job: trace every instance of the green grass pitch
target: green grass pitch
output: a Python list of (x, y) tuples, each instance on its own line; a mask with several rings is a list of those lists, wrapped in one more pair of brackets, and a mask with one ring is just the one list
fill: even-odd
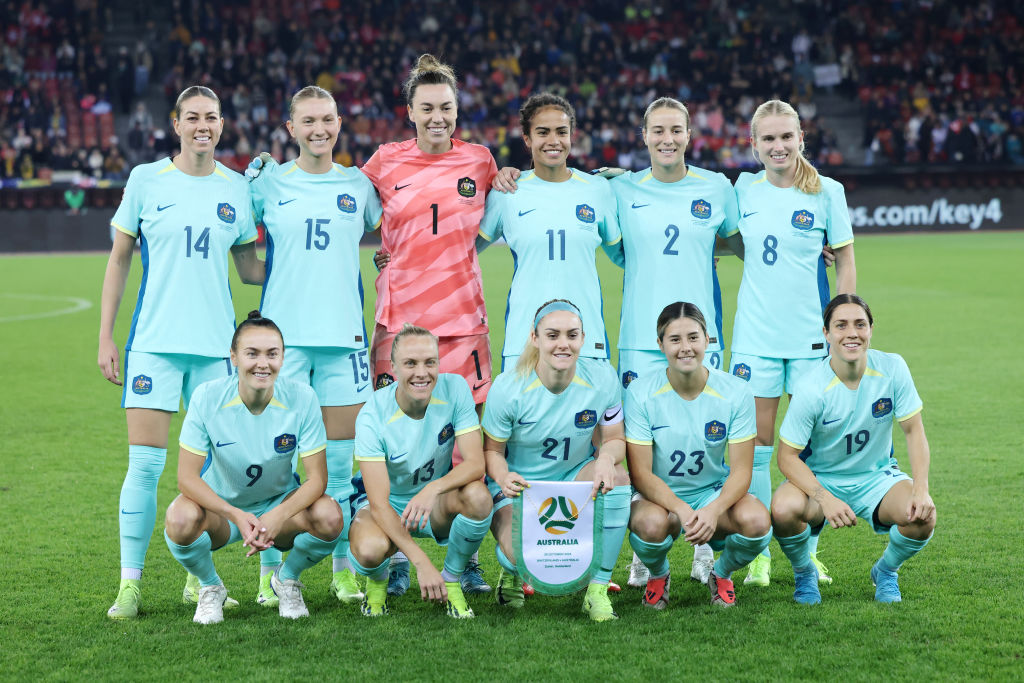
[[(930, 489), (938, 508), (938, 528), (932, 543), (900, 573), (905, 602), (892, 606), (875, 605), (868, 570), (885, 543), (864, 525), (823, 534), (819, 553), (836, 577), (816, 609), (792, 603), (792, 571), (775, 543), (771, 587), (745, 588), (737, 572), (737, 608), (723, 612), (708, 605), (707, 589), (687, 580), (691, 553), (682, 543), (671, 554), (675, 577), (669, 610), (657, 614), (641, 607), (639, 591), (628, 588), (613, 598), (620, 621), (593, 625), (579, 612), (582, 596), (530, 598), (522, 612), (510, 616), (483, 596), (470, 599), (478, 618), (458, 624), (419, 599), (415, 581), (409, 595), (391, 602), (391, 617), (370, 621), (328, 595), (329, 563), (318, 565), (304, 577), (311, 618), (291, 623), (254, 604), (258, 565), (236, 545), (216, 554), (216, 562), (231, 594), (243, 603), (220, 626), (202, 627), (191, 623), (192, 608), (178, 602), (185, 573), (170, 557), (158, 528), (152, 539), (143, 586), (144, 615), (137, 621), (113, 624), (104, 615), (118, 587), (117, 497), (126, 466), (126, 431), (117, 388), (105, 382), (95, 364), (100, 290), (106, 255), (0, 256), (0, 339), (4, 353), (0, 410), (0, 552), (5, 589), (0, 596), (0, 679), (153, 679), (390, 678), (395, 680), (596, 679), (1017, 679), (1024, 678), (1021, 579), (1024, 536), (1020, 490), (1024, 477), (1024, 366), (1018, 346), (1024, 334), (1024, 233), (863, 236), (856, 243), (860, 290), (875, 313), (874, 347), (905, 355), (925, 404), (924, 418), (932, 452)], [(499, 358), (511, 259), (506, 248), (496, 246), (482, 255), (495, 358)], [(614, 349), (621, 301), (621, 274), (600, 255), (606, 317)], [(734, 258), (720, 262), (727, 340), (742, 266)], [(118, 322), (117, 342), (124, 344), (140, 272), (137, 258)], [(172, 446), (158, 496), (162, 511), (175, 495), (176, 448)], [(239, 314), (257, 306), (258, 289), (233, 284)], [(373, 314), (370, 251), (363, 251), (367, 311)], [(491, 539), (480, 550), (489, 580), (497, 577)], [(625, 585), (626, 547), (613, 579)], [(907, 466), (904, 438), (896, 434), (897, 457)], [(174, 445), (181, 415), (171, 425)]]

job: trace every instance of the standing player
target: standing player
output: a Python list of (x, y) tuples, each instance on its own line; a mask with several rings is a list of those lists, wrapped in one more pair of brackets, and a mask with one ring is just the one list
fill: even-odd
[[(122, 405), (126, 410), (129, 444), (129, 464), (119, 501), (121, 580), (119, 595), (107, 615), (114, 619), (135, 618), (139, 612), (141, 572), (156, 519), (157, 484), (165, 464), (170, 418), (184, 398), (186, 409), (193, 390), (202, 382), (234, 374), (226, 355), (234, 325), (226, 257), (230, 250), (242, 282), (257, 284), (263, 281), (263, 264), (258, 260), (254, 245), (257, 235), (250, 213), (248, 188), (244, 178), (215, 161), (214, 152), (223, 128), (219, 99), (209, 88), (194, 85), (181, 92), (174, 107), (173, 127), (181, 142), (181, 152), (172, 158), (139, 166), (132, 171), (112, 224), (116, 231), (103, 282), (98, 363), (107, 381), (123, 386)], [(113, 338), (114, 322), (124, 291), (136, 240), (140, 242), (143, 274), (125, 352), (123, 382), (117, 346)]]
[[(473, 398), (462, 376), (439, 372), (438, 339), (426, 329), (406, 324), (395, 336), (391, 358), (397, 381), (373, 394), (357, 418), (356, 453), (365, 494), (354, 504), (357, 511), (350, 533), (349, 560), (357, 571), (368, 578), (362, 612), (366, 617), (387, 615), (387, 585), (389, 557), (399, 548), (415, 564), (422, 598), (445, 602), (448, 615), (457, 619), (474, 617), (460, 586), (460, 577), (488, 531), (492, 507), (489, 493), (481, 480), (485, 468)], [(448, 546), (443, 568), (439, 573), (413, 537), (426, 537)], [(457, 443), (464, 460), (453, 467), (452, 454)]]
[[(779, 467), (787, 479), (776, 491), (771, 504), (776, 538), (794, 567), (796, 602), (813, 605), (821, 601), (815, 569), (810, 557), (809, 539), (812, 527), (822, 527), (826, 521), (834, 528), (856, 525), (857, 516), (869, 522), (876, 533), (889, 533), (889, 544), (870, 572), (877, 602), (901, 602), (897, 571), (903, 563), (926, 546), (936, 523), (936, 511), (928, 489), (930, 454), (921, 416), (922, 404), (904, 359), (898, 355), (869, 349), (874, 320), (866, 303), (854, 294), (839, 294), (828, 304), (823, 317), (830, 355), (806, 373), (796, 389), (780, 430)], [(897, 421), (905, 434), (913, 479), (891, 464), (893, 420)], [(800, 455), (809, 442), (810, 453), (805, 461)]]
[[(621, 464), (625, 456), (620, 391), (613, 368), (603, 360), (578, 357), (587, 344), (579, 309), (567, 300), (557, 299), (542, 304), (531, 321), (529, 337), (515, 366), (500, 374), (491, 390), (483, 420), (489, 489), (496, 502), (492, 530), (497, 541), (496, 552), (502, 570), (496, 592), (497, 604), (520, 609), (524, 603), (523, 586), (516, 573), (512, 543), (512, 499), (523, 492), (529, 480), (594, 481), (592, 496), (605, 495), (601, 565), (589, 584), (582, 608), (593, 621), (617, 619), (608, 596), (608, 585), (627, 530), (630, 491), (629, 480)], [(600, 446), (596, 454), (592, 444), (596, 430)]]
[(736, 603), (731, 573), (756, 557), (770, 543), (771, 529), (767, 508), (749, 492), (755, 430), (754, 397), (744, 382), (717, 369), (705, 367), (705, 355), (710, 342), (703, 313), (692, 303), (675, 302), (667, 305), (657, 318), (657, 340), (668, 366), (648, 373), (631, 383), (626, 394), (626, 434), (630, 476), (636, 491), (630, 516), (630, 543), (650, 571), (642, 604), (655, 609), (665, 609), (669, 600), (670, 583), (668, 551), (681, 533), (690, 544), (711, 543), (723, 551), (707, 578), (712, 604), (727, 608)]
[[(201, 624), (221, 623), (227, 593), (213, 565), (212, 550), (240, 540), (251, 547), (248, 556), (265, 547), (295, 548), (281, 568), (271, 577), (281, 616), (294, 619), (309, 616), (301, 594), (300, 574), (331, 553), (344, 522), (338, 503), (324, 493), (327, 477), (325, 450), (326, 436), (316, 394), (304, 383), (277, 377), (284, 357), (284, 340), (277, 326), (254, 310), (238, 327), (231, 341), (231, 361), (239, 374), (207, 382), (196, 390), (181, 431), (177, 484), (181, 493), (167, 509), (165, 539), (173, 556), (201, 582), (194, 621)], [(292, 458), (302, 459), (307, 479), (300, 487), (294, 480)], [(203, 465), (209, 454), (209, 468)]]
[[(676, 300), (694, 301), (705, 320), (714, 322), (704, 359), (706, 366), (720, 371), (723, 359), (722, 308), (714, 254), (717, 237), (724, 239), (735, 253), (742, 255), (742, 240), (739, 234), (735, 193), (726, 176), (686, 164), (685, 153), (689, 140), (689, 115), (683, 103), (665, 96), (651, 103), (644, 114), (643, 137), (651, 158), (650, 168), (617, 176), (610, 181), (616, 197), (622, 240), (611, 260), (624, 268), (623, 299), (619, 337), (619, 372), (624, 389), (634, 380), (653, 373), (662, 374), (667, 363), (658, 339), (652, 334), (662, 308)], [(699, 544), (695, 548), (690, 577), (706, 584), (715, 558), (709, 544)], [(649, 577), (643, 564), (635, 554), (628, 584), (643, 587)]]
[[(256, 221), (264, 224), (267, 231), (266, 277), (261, 304), (261, 311), (279, 323), (289, 338), (289, 350), (282, 371), (284, 376), (312, 384), (320, 401), (327, 432), (328, 495), (345, 502), (350, 496), (356, 416), (369, 393), (370, 377), (359, 265), (359, 241), (364, 231), (376, 230), (381, 220), (381, 205), (370, 181), (357, 169), (343, 167), (332, 162), (332, 152), (342, 125), (333, 96), (321, 87), (307, 86), (292, 96), (289, 121), (285, 124), (301, 150), (297, 159), (282, 165), (269, 165), (251, 184), (253, 211)], [(334, 550), (332, 592), (342, 602), (360, 602), (363, 596), (347, 563), (347, 527)], [(269, 576), (280, 559), (270, 551), (260, 556), (263, 563), (259, 601), (267, 605), (275, 602)]]
[[(732, 374), (749, 381), (757, 407), (757, 431), (751, 492), (766, 505), (770, 505), (771, 487), (770, 466), (779, 400), (783, 392), (791, 394), (798, 378), (827, 354), (820, 313), (829, 301), (829, 285), (821, 247), (828, 243), (835, 252), (837, 292), (854, 293), (856, 286), (853, 233), (842, 184), (820, 175), (803, 156), (803, 137), (797, 112), (787, 103), (772, 99), (758, 107), (751, 120), (752, 153), (765, 169), (757, 174), (741, 173), (735, 186), (740, 217), (739, 225), (745, 252), (743, 275), (738, 296), (730, 360)], [(744, 583), (767, 586), (770, 579), (770, 558), (766, 552), (753, 561)], [(832, 582), (823, 565), (817, 562), (816, 547), (811, 552), (821, 581)]]

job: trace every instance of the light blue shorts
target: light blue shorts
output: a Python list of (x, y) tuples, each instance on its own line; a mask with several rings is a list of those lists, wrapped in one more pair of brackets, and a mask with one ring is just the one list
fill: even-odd
[[(416, 529), (409, 532), (412, 537), (417, 538), (429, 538), (435, 541), (438, 545), (447, 546), (448, 542), (448, 538), (439, 539), (435, 535), (428, 515), (426, 526), (421, 529)], [(393, 510), (400, 516), (409, 502), (412, 500), (413, 496), (402, 496), (390, 495), (389, 502)], [(353, 520), (358, 512), (369, 504), (365, 491), (360, 486), (357, 490), (357, 496), (352, 506)]]
[[(727, 479), (723, 479), (713, 485), (708, 487), (703, 487), (699, 489), (682, 492), (672, 489), (673, 493), (682, 500), (695, 511), (703, 508), (719, 497), (726, 480)], [(719, 551), (724, 547), (724, 538), (719, 540), (712, 539), (709, 544), (714, 550)], [(631, 498), (631, 503), (638, 500), (645, 500), (641, 493), (636, 492), (634, 487), (634, 492)]]
[(281, 372), (281, 376), (309, 383), (316, 393), (321, 406), (346, 406), (364, 403), (370, 394), (370, 373), (368, 349), (302, 346), (291, 346), (286, 348)]
[[(503, 493), (499, 484), (488, 476), (485, 481), (492, 498), (494, 512), (512, 503), (513, 499), (506, 497)], [(584, 467), (595, 459), (592, 455), (563, 475), (559, 480), (562, 481), (575, 481), (577, 476)], [(530, 477), (523, 475), (528, 481)]]
[[(619, 349), (618, 373), (624, 389), (634, 380), (655, 372), (662, 371), (667, 367), (667, 361), (663, 353), (659, 350), (647, 350)], [(711, 369), (721, 369), (722, 363), (722, 352), (709, 350), (705, 354), (703, 362), (704, 366)]]
[(757, 356), (733, 352), (731, 359), (731, 374), (748, 381), (755, 397), (764, 398), (779, 398), (783, 392), (792, 395), (794, 389), (801, 377), (822, 362), (822, 358), (782, 359)]
[(234, 374), (234, 369), (229, 358), (215, 358), (184, 354), (151, 353), (126, 349), (123, 376), (122, 408), (141, 408), (177, 412), (182, 401), (186, 410), (192, 394), (200, 384)]
[(869, 522), (876, 534), (885, 534), (889, 532), (890, 527), (882, 524), (877, 518), (876, 512), (883, 498), (896, 483), (911, 479), (907, 474), (895, 468), (887, 467), (879, 471), (860, 476), (853, 477), (846, 475), (839, 476), (823, 474), (815, 475), (824, 488), (848, 505), (857, 516)]
[[(279, 495), (251, 506), (247, 506), (241, 509), (258, 517), (259, 517), (283, 502), (298, 486)], [(225, 545), (229, 545), (236, 542), (241, 541), (243, 537), (234, 522), (229, 519), (228, 521), (231, 531), (229, 539)]]

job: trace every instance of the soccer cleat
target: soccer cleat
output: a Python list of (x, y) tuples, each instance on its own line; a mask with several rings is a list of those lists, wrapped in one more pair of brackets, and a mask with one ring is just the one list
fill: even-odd
[(491, 586), (486, 583), (480, 566), (477, 562), (470, 560), (467, 564), (465, 569), (460, 579), (460, 585), (464, 594), (476, 594), (487, 593), (491, 591)]
[(890, 603), (901, 602), (901, 595), (898, 583), (898, 576), (897, 572), (890, 571), (880, 567), (881, 559), (873, 565), (870, 574), (873, 585), (876, 587), (875, 596), (875, 600), (884, 603)]
[(331, 591), (340, 602), (348, 604), (352, 604), (361, 603), (364, 597), (364, 593), (360, 588), (357, 579), (353, 573), (347, 569), (333, 573), (331, 587)]
[(387, 586), (387, 595), (394, 597), (403, 595), (410, 588), (410, 562), (407, 560), (397, 562), (392, 562), (390, 565), (389, 576)]
[(523, 588), (517, 576), (502, 569), (499, 575), (498, 582), (495, 594), (497, 604), (508, 607), (515, 608), (522, 608), (525, 601)]
[(301, 591), (304, 586), (300, 581), (293, 579), (281, 579), (278, 571), (271, 575), (271, 585), (279, 600), (279, 615), (284, 618), (295, 619), (310, 616), (304, 602)]
[(388, 581), (384, 580), (376, 580), (368, 578), (366, 584), (365, 596), (361, 604), (361, 612), (363, 616), (372, 617), (378, 617), (388, 615), (389, 611), (387, 604), (388, 590)]
[(712, 570), (709, 575), (707, 583), (710, 591), (710, 596), (711, 604), (725, 608), (731, 607), (735, 605), (735, 598), (734, 585), (731, 579), (720, 577)]
[(227, 597), (227, 590), (222, 584), (205, 586), (200, 589), (193, 621), (200, 624), (213, 624), (222, 622), (224, 604)]
[(535, 590), (533, 586), (526, 582), (522, 582), (522, 587), (523, 593), (525, 597), (533, 596), (535, 594)]
[(770, 585), (770, 580), (771, 558), (765, 555), (759, 554), (749, 563), (748, 568), (747, 575), (744, 580), (744, 585), (750, 585), (764, 587)]
[(811, 605), (816, 604), (820, 604), (821, 600), (820, 591), (818, 587), (818, 579), (817, 570), (812, 564), (808, 570), (803, 572), (794, 572), (795, 589), (794, 592), (794, 599), (797, 603)]
[(463, 591), (460, 582), (446, 582), (446, 587), (448, 595), (448, 599), (445, 606), (448, 616), (458, 619), (470, 619), (475, 616), (472, 610), (468, 605)]
[(592, 621), (601, 622), (614, 620), (618, 619), (618, 615), (614, 612), (609, 598), (606, 584), (595, 583), (591, 583), (588, 587), (582, 606), (582, 611), (588, 614)]
[(633, 560), (629, 566), (629, 577), (626, 584), (631, 587), (644, 587), (647, 583), (650, 577), (649, 570), (635, 554)]
[(667, 607), (669, 599), (670, 583), (670, 575), (666, 574), (664, 577), (656, 578), (650, 578), (647, 583), (644, 595), (642, 598), (642, 605), (658, 610), (663, 610)]
[[(197, 576), (188, 573), (185, 585), (183, 589), (182, 600), (182, 604), (197, 604), (201, 587)], [(225, 598), (224, 609), (236, 609), (239, 605), (238, 601), (229, 596)]]
[(609, 581), (608, 586), (608, 591), (615, 593), (621, 592), (622, 589), (620, 585), (612, 581)]
[(107, 616), (112, 619), (117, 620), (133, 619), (138, 616), (141, 600), (141, 590), (140, 588), (141, 580), (137, 579), (122, 579), (120, 583), (119, 592), (115, 601), (108, 611)]
[(259, 589), (256, 598), (256, 603), (264, 607), (272, 608), (278, 606), (279, 600), (272, 587), (271, 582), (272, 573), (261, 575)]
[(819, 583), (831, 584), (833, 582), (833, 578), (829, 575), (827, 567), (816, 558), (816, 553), (811, 553), (810, 556), (811, 561), (814, 565), (818, 573), (818, 579)]
[(690, 578), (700, 583), (706, 584), (709, 576), (713, 569), (714, 561), (713, 554), (709, 557), (695, 555), (691, 567)]

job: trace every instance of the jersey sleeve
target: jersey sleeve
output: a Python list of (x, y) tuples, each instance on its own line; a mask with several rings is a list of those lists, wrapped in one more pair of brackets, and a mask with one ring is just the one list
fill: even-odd
[[(622, 203), (630, 174), (626, 173), (612, 178), (609, 182), (613, 195), (613, 200), (617, 221), (620, 227), (620, 234), (622, 222), (619, 217), (625, 215)], [(625, 262), (624, 239), (621, 239), (613, 245), (603, 245), (603, 249), (611, 261), (620, 268), (625, 268)]]
[(193, 394), (189, 402), (189, 408), (183, 421), (179, 442), (180, 447), (199, 456), (205, 457), (212, 448), (212, 443), (203, 416), (205, 411), (207, 390), (205, 385), (200, 385)]
[(480, 224), (479, 235), (489, 242), (495, 241), (502, 236), (503, 230), (503, 220), (504, 208), (506, 201), (506, 194), (499, 191), (492, 191), (487, 194), (484, 215)]
[(454, 388), (452, 395), (454, 411), (454, 424), (456, 436), (479, 429), (479, 420), (475, 408), (475, 404), (469, 387), (462, 375), (451, 375), (451, 383)]
[(325, 449), (327, 444), (327, 438), (321, 410), (316, 394), (310, 389), (304, 385), (306, 401), (306, 405), (298, 437), (298, 446), (297, 451), (299, 458), (304, 458), (317, 453)]
[[(258, 236), (255, 224), (254, 217), (252, 211), (243, 211), (238, 212), (238, 217), (237, 226), (238, 236), (234, 243), (235, 246), (240, 245), (247, 244), (256, 240)], [(244, 201), (243, 206), (250, 206), (252, 202), (250, 189), (246, 181), (242, 180), (238, 181), (245, 185), (243, 192)]]
[(625, 394), (625, 429), (627, 442), (643, 445), (653, 445), (653, 439), (649, 417), (647, 413), (647, 406), (641, 394), (639, 383), (634, 381), (627, 388)]
[(385, 444), (380, 432), (380, 427), (374, 411), (370, 406), (369, 403), (360, 410), (356, 420), (356, 432), (354, 446), (354, 459), (358, 461), (385, 461), (386, 455)]
[(922, 401), (917, 391), (908, 367), (904, 359), (897, 354), (893, 354), (894, 365), (893, 390), (894, 411), (897, 421), (901, 422), (912, 417), (921, 411), (923, 407)]
[(834, 248), (842, 247), (854, 241), (852, 226), (844, 189), (841, 183), (830, 179), (823, 178), (822, 183), (828, 208), (827, 215), (826, 231), (829, 244)]
[(265, 185), (266, 183), (265, 176), (262, 172), (261, 175), (252, 180), (249, 185), (250, 191), (251, 210), (254, 224), (260, 224), (263, 222), (265, 194)]
[(141, 172), (139, 166), (131, 172), (124, 189), (121, 202), (111, 220), (111, 225), (117, 230), (133, 237), (137, 237), (139, 233), (139, 226), (142, 208), (142, 200), (144, 192), (140, 186), (142, 182), (140, 178)]
[(810, 440), (815, 423), (822, 413), (820, 397), (815, 396), (816, 392), (806, 390), (802, 391), (798, 390), (793, 396), (779, 432), (779, 438), (792, 447), (802, 450)]
[(744, 442), (754, 438), (757, 432), (756, 427), (756, 416), (755, 400), (751, 390), (744, 380), (734, 384), (736, 387), (732, 403), (732, 414), (728, 440), (730, 444)]
[(379, 146), (377, 150), (365, 164), (361, 169), (374, 186), (378, 186), (381, 177), (382, 167), (382, 158), (381, 160), (383, 146)]
[(510, 438), (515, 418), (510, 401), (506, 398), (507, 388), (507, 383), (501, 381), (500, 375), (488, 393), (482, 423), (482, 427), (485, 433), (496, 440), (504, 442)]
[(723, 194), (724, 220), (718, 229), (717, 234), (723, 238), (728, 238), (738, 232), (739, 213), (738, 204), (736, 193), (726, 178), (721, 178), (722, 185), (721, 189)]
[(372, 232), (378, 229), (381, 224), (383, 212), (380, 198), (376, 190), (367, 177), (367, 183), (369, 186), (364, 204), (364, 228), (366, 232)]
[(608, 248), (621, 242), (622, 236), (618, 219), (617, 204), (615, 197), (609, 183), (606, 179), (602, 179), (604, 187), (600, 188), (603, 195), (604, 210), (602, 214), (603, 217), (599, 225), (599, 232), (602, 238), (602, 244)]

